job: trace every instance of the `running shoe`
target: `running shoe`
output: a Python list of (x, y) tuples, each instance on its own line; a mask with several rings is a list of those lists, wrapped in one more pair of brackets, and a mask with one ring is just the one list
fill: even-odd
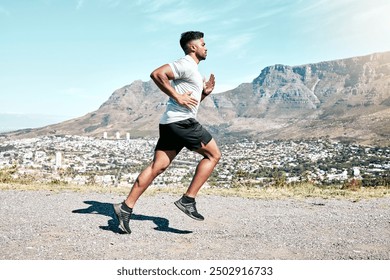
[(204, 217), (200, 214), (197, 211), (196, 206), (196, 202), (186, 203), (185, 204), (182, 200), (182, 198), (181, 198), (177, 201), (173, 203), (182, 211), (187, 215), (192, 218), (196, 220), (203, 221), (204, 219)]
[(129, 224), (132, 212), (132, 211), (129, 212), (123, 209), (122, 204), (124, 203), (113, 204), (114, 211), (119, 222), (119, 225), (121, 229), (122, 230), (126, 233), (130, 234), (131, 232), (131, 230)]

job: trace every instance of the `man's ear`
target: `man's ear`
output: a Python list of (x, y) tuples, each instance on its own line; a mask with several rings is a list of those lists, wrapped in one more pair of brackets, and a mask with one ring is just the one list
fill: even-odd
[(196, 45), (195, 44), (191, 42), (190, 44), (189, 42), (188, 50), (189, 48), (190, 52), (195, 52), (196, 50)]

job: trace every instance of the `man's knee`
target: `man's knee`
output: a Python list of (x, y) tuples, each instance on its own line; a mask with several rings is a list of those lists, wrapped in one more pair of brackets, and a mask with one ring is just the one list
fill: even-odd
[(152, 167), (151, 165), (154, 174), (156, 174), (156, 176), (160, 175), (161, 174), (166, 171), (166, 170), (169, 166), (169, 164), (165, 165), (167, 164), (160, 164), (152, 163)]
[(203, 146), (201, 151), (197, 151), (201, 154), (206, 158), (213, 161), (216, 165), (218, 163), (222, 156), (222, 155), (219, 149), (214, 140), (212, 140), (208, 145), (204, 146)]
[(163, 166), (165, 167), (161, 167), (157, 169), (156, 170), (157, 175), (159, 175), (166, 171), (166, 169), (169, 167), (167, 166)]
[(215, 163), (215, 165), (219, 162), (222, 156), (220, 151), (218, 149), (212, 153), (211, 153), (205, 157), (207, 157), (207, 158)]
[(215, 153), (214, 157), (217, 164), (218, 163), (222, 156), (221, 152), (219, 150)]

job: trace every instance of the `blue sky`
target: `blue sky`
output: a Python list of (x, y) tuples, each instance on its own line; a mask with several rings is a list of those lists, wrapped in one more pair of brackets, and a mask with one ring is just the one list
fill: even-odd
[(0, 113), (41, 114), (77, 117), (97, 109), (117, 89), (138, 80), (148, 81), (151, 71), (161, 65), (184, 56), (178, 42), (181, 32), (189, 30), (199, 30), (204, 32), (208, 51), (208, 59), (200, 64), (200, 70), (206, 77), (212, 72), (216, 77), (216, 93), (231, 89), (244, 82), (250, 82), (259, 75), (264, 67), (275, 64), (298, 65), (361, 55), (390, 50), (390, 0), (282, 0), (234, 1), (132, 0), (0, 0)]

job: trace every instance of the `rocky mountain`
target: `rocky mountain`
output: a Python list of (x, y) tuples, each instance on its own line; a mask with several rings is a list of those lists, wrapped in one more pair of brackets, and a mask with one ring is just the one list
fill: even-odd
[[(390, 51), (364, 56), (298, 66), (276, 65), (264, 68), (258, 77), (250, 83), (244, 83), (232, 90), (223, 93), (211, 95), (202, 102), (199, 114), (199, 120), (210, 129), (218, 139), (228, 139), (238, 137), (245, 137), (261, 139), (292, 139), (325, 137), (349, 140), (362, 143), (388, 145), (390, 137)], [(160, 116), (165, 109), (167, 98), (152, 82), (136, 81), (117, 90), (109, 98), (99, 109), (82, 117), (57, 124), (37, 129), (17, 131), (7, 135), (11, 137), (26, 137), (45, 134), (70, 134), (102, 136), (105, 131), (112, 135), (116, 132), (123, 134), (129, 132), (134, 137), (157, 135)]]
[(239, 132), (245, 130), (254, 137), (284, 139), (297, 138), (326, 137), (343, 139), (366, 143), (375, 143), (379, 144), (390, 143), (390, 52), (386, 52), (364, 56), (292, 67), (283, 65), (277, 65), (266, 67), (252, 83), (244, 84), (233, 90), (213, 97), (214, 104), (225, 120), (229, 120), (227, 129), (231, 132)]

